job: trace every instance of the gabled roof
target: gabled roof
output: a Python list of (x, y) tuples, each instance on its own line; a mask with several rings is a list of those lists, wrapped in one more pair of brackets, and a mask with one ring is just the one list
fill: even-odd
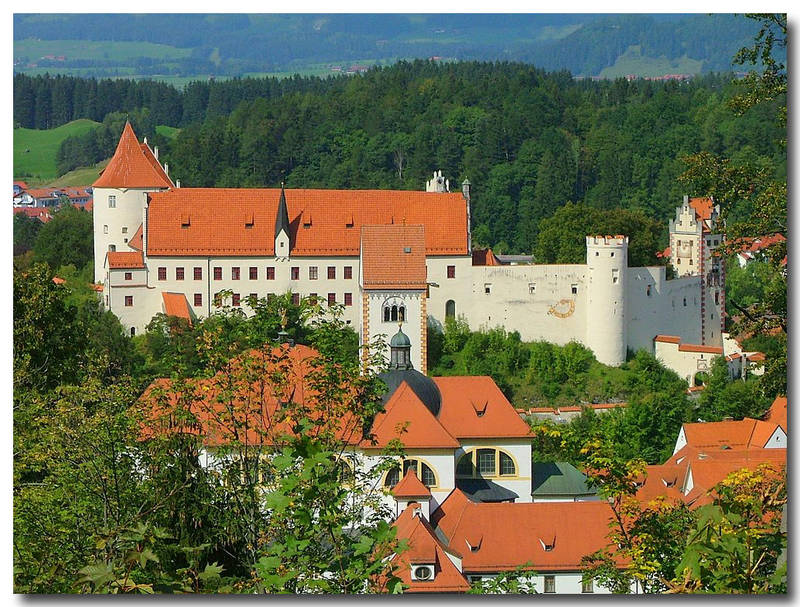
[(397, 289), (426, 290), (427, 272), (425, 250), (425, 227), (421, 225), (398, 225), (362, 225), (361, 236), (361, 245), (363, 286), (365, 290)]
[(577, 571), (582, 569), (581, 558), (608, 545), (607, 533), (612, 514), (609, 504), (603, 501), (581, 502), (483, 503), (472, 503), (456, 488), (434, 513), (433, 522), (449, 540), (448, 548), (463, 551), (462, 568), (463, 572), (489, 572), (514, 570), (518, 567), (526, 567), (538, 572)]
[(777, 426), (775, 423), (747, 418), (736, 421), (706, 422), (687, 423), (683, 424), (684, 435), (688, 446), (706, 450), (720, 450), (756, 448), (762, 448), (773, 434)]
[(779, 425), (786, 432), (788, 432), (787, 405), (787, 396), (777, 396), (773, 402), (764, 417), (765, 421)]
[[(396, 539), (407, 541), (407, 549), (394, 557), (393, 562), (397, 567), (396, 574), (407, 587), (405, 592), (466, 592), (471, 587), (466, 579), (450, 559), (448, 553), (452, 554), (457, 558), (461, 557), (460, 553), (447, 547), (436, 537), (436, 533), (430, 525), (419, 513), (419, 505), (412, 505), (404, 510), (393, 525), (396, 529)], [(429, 564), (434, 566), (434, 575), (432, 581), (419, 581), (411, 579), (411, 566), (419, 564)]]
[(374, 442), (365, 439), (360, 445), (365, 448), (382, 448), (388, 445), (390, 441), (399, 439), (406, 448), (458, 448), (460, 444), (442, 425), (433, 415), (404, 380), (385, 405), (385, 410), (377, 415), (373, 423), (371, 431)]
[(491, 378), (487, 376), (453, 376), (432, 378), (438, 387), (442, 396), (442, 403), (438, 418), (442, 426), (455, 438), (521, 438), (531, 436), (530, 427), (519, 415)]
[(127, 252), (111, 251), (106, 254), (106, 264), (109, 269), (140, 269), (145, 268), (145, 266), (142, 252)]
[(410, 467), (403, 478), (392, 488), (391, 493), (396, 498), (416, 498), (431, 497), (431, 492), (418, 478), (413, 468)]
[(139, 143), (129, 122), (126, 123), (114, 155), (97, 180), (93, 183), (93, 187), (124, 188), (170, 188), (174, 185), (159, 164), (147, 145)]
[(646, 474), (639, 479), (640, 484), (635, 497), (641, 502), (645, 503), (663, 497), (673, 501), (682, 501), (684, 496), (681, 492), (688, 464), (665, 464), (661, 465), (647, 465)]
[(164, 313), (169, 316), (173, 316), (186, 319), (191, 323), (191, 318), (190, 309), (184, 293), (178, 293), (162, 292), (163, 305)]
[[(410, 191), (289, 189), (285, 191), (293, 256), (358, 256), (360, 252), (361, 227), (365, 225), (425, 225), (425, 251), (427, 255), (466, 255), (467, 214), (463, 195)], [(149, 255), (191, 256), (195, 255), (274, 256), (274, 234), (281, 189), (178, 188), (149, 194), (147, 247)]]

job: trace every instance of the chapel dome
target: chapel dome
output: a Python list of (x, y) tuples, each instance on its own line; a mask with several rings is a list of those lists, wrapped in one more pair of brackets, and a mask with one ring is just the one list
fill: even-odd
[(386, 384), (387, 389), (382, 399), (384, 406), (389, 399), (404, 380), (420, 400), (433, 415), (437, 416), (441, 407), (441, 394), (435, 382), (430, 378), (415, 369), (390, 369), (379, 375), (379, 378)]

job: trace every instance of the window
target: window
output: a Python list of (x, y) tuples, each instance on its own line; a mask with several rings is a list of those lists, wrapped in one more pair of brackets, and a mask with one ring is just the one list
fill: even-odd
[(484, 286), (484, 290), (486, 294), (490, 294), (492, 286), (491, 283), (485, 283)]
[(515, 466), (512, 458), (503, 452), (499, 452), (499, 460), (500, 468), (499, 472), (501, 476), (506, 475), (515, 475), (516, 473)]
[(352, 266), (345, 266), (344, 269), (344, 279), (352, 279)]
[(455, 278), (455, 265), (448, 265), (447, 268), (447, 279), (451, 279)]
[(214, 267), (213, 272), (214, 276), (214, 280), (222, 280), (222, 268), (220, 267)]
[(116, 250), (116, 246), (113, 244), (109, 244), (108, 248), (109, 252), (115, 252)]
[(136, 331), (135, 327), (131, 327), (130, 330), (130, 336), (133, 337), (136, 335)]
[(544, 575), (544, 593), (556, 593), (555, 586), (555, 575)]
[(651, 289), (651, 285), (647, 285), (646, 288), (646, 294), (649, 298), (650, 297), (652, 296)]
[(593, 585), (593, 581), (590, 577), (589, 579), (584, 579), (582, 582), (582, 593), (592, 593), (594, 592)]
[(216, 307), (220, 307), (222, 304), (222, 296), (219, 292), (214, 295), (214, 299), (213, 299), (215, 308)]
[(332, 280), (336, 278), (336, 268), (333, 266), (329, 266), (327, 269), (327, 279)]
[(715, 304), (719, 304), (719, 291), (715, 291)]
[(126, 307), (132, 307), (133, 305), (133, 296), (125, 296), (124, 301), (125, 308)]
[(614, 257), (614, 253), (613, 251), (610, 253), (610, 257)]
[(176, 280), (180, 281), (184, 280), (184, 268), (182, 267), (176, 267)]
[(689, 258), (689, 265), (693, 265), (693, 259), (691, 258)]
[(269, 280), (274, 280), (275, 278), (275, 268), (271, 266), (266, 268), (266, 279)]
[(328, 305), (334, 305), (336, 302), (335, 293), (328, 293), (327, 299)]
[(291, 267), (291, 280), (299, 280), (299, 276), (300, 268), (298, 267)]
[(300, 298), (299, 293), (293, 293), (292, 296), (292, 304), (295, 305), (299, 305), (300, 301)]
[(496, 454), (494, 450), (484, 449), (479, 449), (477, 455), (477, 465), (478, 473), (482, 475), (494, 475), (495, 471), (495, 456)]
[(578, 293), (578, 285), (576, 284), (572, 284), (571, 287), (571, 292), (573, 295)]
[(249, 270), (249, 279), (252, 280), (257, 280), (258, 278), (258, 268), (256, 267), (250, 267)]
[(680, 265), (681, 261), (681, 258), (678, 258), (677, 260), (677, 264)]
[(239, 307), (241, 303), (240, 297), (240, 293), (234, 293), (232, 296), (232, 305), (235, 307)]
[(231, 270), (231, 276), (232, 280), (240, 280), (240, 267), (232, 267)]
[(396, 298), (392, 298), (383, 303), (383, 322), (403, 322), (405, 319), (405, 307), (401, 300)]
[(456, 467), (456, 477), (479, 478), (505, 476), (513, 476), (517, 474), (515, 462), (511, 456), (499, 449), (493, 448), (482, 448), (469, 451), (460, 458)]
[[(433, 487), (437, 486), (437, 482), (435, 474), (430, 466), (421, 460), (410, 458), (403, 460), (402, 472), (403, 476), (412, 468), (420, 481), (427, 487)], [(402, 478), (399, 467), (391, 470), (387, 473), (384, 482), (384, 486), (388, 488), (394, 487)]]
[(683, 298), (683, 306), (685, 307), (687, 306), (687, 302), (686, 298)]
[(308, 297), (309, 303), (313, 305), (317, 304), (317, 293), (310, 293)]
[(132, 280), (132, 272), (125, 272), (124, 274), (124, 278), (127, 282), (128, 281)]
[(158, 267), (158, 280), (166, 280), (167, 276), (167, 271), (166, 267)]
[(253, 307), (257, 304), (258, 300), (258, 296), (257, 293), (250, 293), (246, 301), (251, 307)]
[(108, 207), (111, 208), (116, 208), (116, 196), (114, 195), (109, 195), (108, 200)]
[(194, 307), (198, 307), (202, 306), (202, 293), (195, 293), (194, 296)]
[(612, 283), (616, 284), (618, 282), (619, 278), (619, 270), (617, 269), (612, 269)]
[(127, 234), (128, 232), (128, 228), (126, 227), (122, 227), (122, 234)]
[(344, 296), (344, 305), (347, 306), (352, 306), (352, 293), (345, 293)]
[(318, 278), (318, 267), (314, 266), (310, 266), (308, 274), (309, 274), (309, 280), (317, 280)]
[(535, 288), (535, 283), (529, 283), (528, 288), (529, 286), (529, 294), (534, 294), (535, 292), (536, 286)]
[(456, 308), (454, 300), (447, 300), (445, 307), (445, 314), (446, 318), (450, 317), (454, 318), (456, 314)]
[(104, 234), (108, 234), (109, 230), (108, 225), (104, 225), (103, 228), (103, 232)]
[(193, 270), (193, 276), (194, 280), (202, 280), (203, 273), (202, 271), (202, 267), (194, 267)]

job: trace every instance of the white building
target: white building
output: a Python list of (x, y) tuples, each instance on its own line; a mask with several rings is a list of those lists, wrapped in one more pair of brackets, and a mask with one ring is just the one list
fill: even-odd
[(713, 233), (716, 212), (687, 197), (671, 225), (671, 239), (678, 254), (672, 261), (680, 276), (668, 281), (664, 266), (632, 268), (627, 263), (627, 236), (587, 236), (587, 263), (571, 265), (500, 265), (494, 255), (472, 255), (470, 227), (470, 184), (465, 180), (460, 193), (449, 193), (449, 184), (438, 172), (426, 185), (427, 192), (391, 191), (177, 188), (146, 143), (140, 144), (128, 123), (112, 161), (94, 184), (95, 280), (104, 284), (104, 303), (132, 333), (143, 331), (155, 313), (166, 312), (199, 318), (212, 314), (223, 290), (233, 294), (227, 303), (249, 312), (247, 297), (291, 292), (295, 301), (311, 295), (345, 305), (345, 320), (357, 330), (364, 344), (377, 335), (393, 335), (401, 321), (412, 340), (412, 363), (424, 373), (427, 369), (426, 336), (428, 322), (442, 324), (447, 316), (463, 316), (472, 328), (502, 326), (528, 340), (546, 340), (560, 345), (575, 340), (592, 349), (601, 363), (621, 365), (629, 350), (654, 350), (654, 339), (658, 334), (674, 335), (687, 343), (721, 347), (724, 303), (724, 267), (711, 253), (721, 237)]

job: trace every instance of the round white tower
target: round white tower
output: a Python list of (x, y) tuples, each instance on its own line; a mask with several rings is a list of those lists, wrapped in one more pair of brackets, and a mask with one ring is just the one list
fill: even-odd
[(588, 274), (586, 344), (594, 353), (599, 362), (613, 366), (618, 366), (625, 362), (627, 353), (627, 322), (625, 306), (625, 289), (627, 265), (628, 236), (587, 236), (587, 270)]

